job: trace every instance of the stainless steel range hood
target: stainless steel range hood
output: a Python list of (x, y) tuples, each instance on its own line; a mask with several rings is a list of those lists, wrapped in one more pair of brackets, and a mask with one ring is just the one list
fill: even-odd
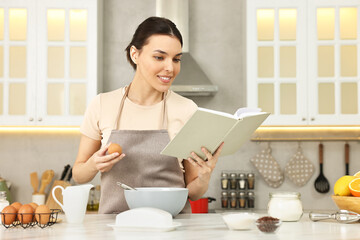
[(181, 70), (172, 85), (171, 89), (176, 92), (184, 96), (209, 96), (213, 95), (218, 91), (218, 87), (211, 82), (192, 56), (189, 52), (189, 17), (188, 13), (189, 9), (189, 4), (188, 0), (156, 0), (156, 15), (160, 17), (164, 17), (169, 19), (174, 22), (181, 33), (183, 38), (183, 54), (181, 64)]

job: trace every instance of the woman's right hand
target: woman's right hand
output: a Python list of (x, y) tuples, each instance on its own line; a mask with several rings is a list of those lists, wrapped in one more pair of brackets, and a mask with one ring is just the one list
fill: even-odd
[(107, 172), (118, 162), (125, 157), (125, 154), (123, 152), (120, 156), (117, 152), (110, 154), (106, 154), (111, 143), (109, 143), (103, 147), (93, 154), (91, 158), (92, 161), (95, 166), (96, 170), (102, 172)]

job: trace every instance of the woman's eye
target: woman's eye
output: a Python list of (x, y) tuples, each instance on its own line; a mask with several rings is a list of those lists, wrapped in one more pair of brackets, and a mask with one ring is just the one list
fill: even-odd
[(153, 57), (157, 60), (163, 60), (163, 57), (159, 56), (155, 56)]
[(181, 62), (181, 59), (179, 58), (177, 58), (172, 61), (176, 62)]

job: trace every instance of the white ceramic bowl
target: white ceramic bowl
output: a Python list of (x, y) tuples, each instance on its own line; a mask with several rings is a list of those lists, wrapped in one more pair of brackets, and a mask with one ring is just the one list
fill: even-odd
[(245, 212), (241, 213), (226, 213), (222, 215), (222, 217), (224, 221), (230, 230), (246, 230), (253, 229), (255, 226), (255, 220), (257, 219), (257, 215), (253, 213), (250, 213)]
[(142, 188), (136, 188), (136, 190), (124, 190), (125, 198), (128, 205), (130, 209), (142, 207), (148, 207), (161, 209), (166, 211), (170, 213), (173, 217), (180, 213), (184, 207), (186, 203), (188, 196), (188, 188), (177, 188), (155, 187), (144, 187)]

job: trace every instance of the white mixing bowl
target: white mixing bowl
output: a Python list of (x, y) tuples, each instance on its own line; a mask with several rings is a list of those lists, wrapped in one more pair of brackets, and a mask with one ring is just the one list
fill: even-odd
[(138, 208), (143, 207), (149, 207), (161, 209), (166, 211), (170, 213), (174, 217), (181, 212), (185, 205), (188, 198), (188, 188), (181, 188), (159, 187), (143, 187), (141, 188), (136, 188), (136, 190), (124, 190), (125, 198), (128, 205), (130, 209)]

